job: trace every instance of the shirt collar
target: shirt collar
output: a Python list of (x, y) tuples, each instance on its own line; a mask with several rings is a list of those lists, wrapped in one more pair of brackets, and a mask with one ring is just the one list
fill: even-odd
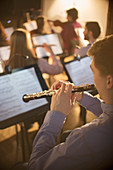
[(101, 107), (103, 111), (103, 113), (109, 114), (111, 116), (112, 115), (113, 117), (113, 105), (104, 103), (102, 101), (101, 106)]
[(93, 42), (91, 42), (86, 46), (90, 46), (96, 41), (91, 41)]

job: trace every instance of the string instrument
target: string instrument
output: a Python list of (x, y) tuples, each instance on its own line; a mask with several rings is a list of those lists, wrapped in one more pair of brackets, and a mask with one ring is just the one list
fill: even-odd
[[(58, 91), (58, 88), (57, 90), (53, 90), (49, 89), (50, 90), (45, 90), (37, 93), (27, 94), (26, 93), (23, 97), (23, 101), (26, 102), (30, 102), (28, 101), (33, 100), (47, 97), (51, 97), (54, 93), (56, 91)], [(72, 93), (76, 92), (80, 92), (92, 90), (95, 90), (96, 88), (94, 84), (86, 84), (88, 85), (79, 86), (75, 86), (73, 90), (72, 88)]]

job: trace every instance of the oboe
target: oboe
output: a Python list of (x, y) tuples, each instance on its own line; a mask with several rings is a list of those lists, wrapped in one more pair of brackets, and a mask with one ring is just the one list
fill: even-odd
[[(47, 97), (51, 97), (54, 93), (54, 92), (58, 90), (57, 88), (57, 90), (53, 90), (49, 89), (50, 90), (45, 90), (37, 93), (27, 94), (26, 93), (23, 97), (23, 101), (26, 102), (30, 102), (28, 101), (33, 100)], [(79, 86), (75, 86), (73, 90), (72, 88), (72, 93), (76, 92), (80, 92), (94, 90), (96, 89), (94, 84), (86, 84), (88, 85)]]

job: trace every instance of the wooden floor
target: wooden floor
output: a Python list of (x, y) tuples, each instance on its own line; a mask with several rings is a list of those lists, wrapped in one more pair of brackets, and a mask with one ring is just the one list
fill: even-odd
[[(21, 124), (21, 126), (19, 124), (16, 126), (12, 126), (8, 128), (1, 130), (0, 131), (0, 170), (10, 170), (12, 166), (19, 162), (23, 161), (24, 158), (24, 161), (28, 161), (29, 160), (30, 152), (31, 154), (33, 140), (37, 132), (39, 127), (37, 122), (35, 122), (31, 128), (28, 131), (27, 135), (29, 143), (29, 147), (28, 148), (28, 144), (26, 141), (25, 134), (26, 134), (24, 130), (24, 139), (23, 137), (25, 144), (24, 148), (25, 150), (25, 156), (23, 159), (22, 148), (22, 144), (21, 146), (22, 138), (22, 134), (19, 127), (23, 127), (23, 124)], [(83, 125), (83, 121), (81, 120), (80, 119), (80, 108), (78, 104), (76, 103), (73, 109), (69, 115), (68, 115), (65, 125), (64, 123), (63, 131), (66, 130), (71, 130), (80, 126)], [(88, 123), (96, 117), (91, 113), (87, 111), (86, 119)], [(65, 74), (63, 73), (58, 76), (54, 76), (55, 80), (61, 79), (66, 80), (67, 78)], [(52, 81), (51, 83), (53, 83)]]

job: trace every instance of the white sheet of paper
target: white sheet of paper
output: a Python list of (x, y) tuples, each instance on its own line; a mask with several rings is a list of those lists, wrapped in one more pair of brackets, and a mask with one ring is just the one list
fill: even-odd
[(27, 103), (23, 102), (22, 98), (24, 94), (28, 94), (42, 91), (41, 85), (40, 84), (37, 78), (34, 68), (30, 68), (28, 69), (22, 70), (11, 74), (5, 75), (0, 77), (0, 121), (2, 121), (12, 117), (23, 113), (39, 107), (44, 105), (48, 103), (46, 99), (45, 98), (31, 101)]
[(28, 22), (27, 22), (23, 24), (29, 32), (30, 31), (37, 29), (37, 25), (35, 20), (33, 20)]
[(82, 47), (87, 46), (89, 44), (88, 40), (84, 40), (84, 29), (82, 28), (75, 28), (75, 32), (76, 32), (79, 38), (79, 44), (80, 42), (79, 46)]
[[(63, 52), (59, 39), (57, 34), (46, 34), (48, 35), (33, 36), (32, 38), (34, 46), (35, 45), (42, 45), (43, 43), (52, 44), (56, 46), (51, 46), (52, 50), (53, 50), (54, 54), (59, 55), (57, 54), (62, 54)], [(39, 58), (44, 57), (49, 55), (45, 52), (44, 48), (41, 47), (37, 47), (36, 49), (36, 53)]]
[(0, 73), (3, 73), (4, 71), (4, 69), (1, 62), (3, 61), (0, 61)]
[(8, 36), (8, 37), (10, 41), (10, 37), (14, 30), (14, 28), (12, 27), (7, 27), (9, 28), (5, 28), (5, 31)]
[(93, 84), (94, 82), (93, 78), (93, 74), (90, 68), (91, 59), (90, 57), (86, 57), (84, 58), (79, 61), (74, 61), (66, 64), (66, 68), (68, 72), (68, 73), (70, 76), (73, 82), (76, 86), (80, 86), (82, 84)]
[(10, 46), (3, 46), (5, 47), (0, 47), (0, 56), (2, 59), (4, 61), (9, 59), (10, 51)]

